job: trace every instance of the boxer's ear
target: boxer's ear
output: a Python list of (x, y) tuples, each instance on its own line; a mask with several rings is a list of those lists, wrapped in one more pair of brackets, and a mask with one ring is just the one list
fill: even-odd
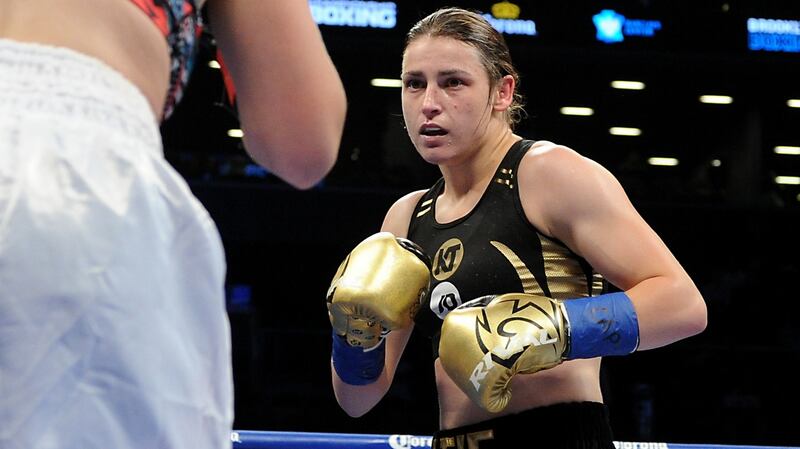
[(514, 78), (510, 75), (506, 75), (498, 81), (495, 88), (494, 97), (492, 104), (494, 110), (499, 111), (506, 111), (510, 107), (514, 100), (514, 94), (516, 86)]

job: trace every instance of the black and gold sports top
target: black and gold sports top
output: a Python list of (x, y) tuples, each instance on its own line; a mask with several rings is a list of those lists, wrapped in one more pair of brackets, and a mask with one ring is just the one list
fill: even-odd
[(148, 15), (164, 36), (170, 49), (171, 65), (170, 84), (163, 112), (164, 119), (170, 116), (183, 95), (191, 73), (197, 53), (198, 43), (203, 27), (201, 14), (195, 0), (130, 0)]
[(429, 293), (415, 319), (416, 327), (433, 339), (434, 358), (438, 357), (438, 343), (442, 321), (449, 312), (464, 302), (486, 295), (519, 292), (541, 295), (557, 299), (566, 299), (601, 294), (604, 287), (603, 278), (582, 258), (574, 253), (562, 243), (541, 233), (529, 222), (524, 213), (517, 185), (518, 167), (523, 156), (530, 148), (534, 141), (520, 140), (512, 146), (496, 170), (493, 181), (489, 184), (476, 206), (465, 216), (449, 223), (439, 223), (435, 220), (436, 202), (445, 187), (444, 178), (440, 179), (424, 194), (415, 207), (409, 226), (408, 238), (422, 247), (432, 260), (432, 281)]

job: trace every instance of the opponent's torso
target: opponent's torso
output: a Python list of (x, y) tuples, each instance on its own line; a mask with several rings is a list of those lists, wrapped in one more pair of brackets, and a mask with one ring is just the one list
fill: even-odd
[(170, 50), (170, 83), (164, 107), (164, 119), (170, 115), (181, 98), (188, 83), (197, 52), (197, 44), (202, 31), (202, 22), (198, 2), (194, 0), (130, 0), (137, 6), (144, 11), (154, 23), (165, 38)]
[(100, 0), (59, 0), (57, 7), (49, 0), (3, 0), (0, 4), (0, 39), (5, 39), (67, 48), (97, 59), (121, 73), (144, 94), (156, 116), (163, 119), (171, 113), (182, 94), (188, 80), (197, 46), (197, 38), (201, 21), (199, 9), (203, 4), (202, 0)]
[(449, 223), (439, 223), (435, 220), (437, 199), (443, 192), (445, 182), (441, 178), (417, 203), (410, 222), (408, 238), (421, 246), (432, 259), (432, 284), (429, 294), (416, 318), (416, 327), (433, 338), (434, 357), (438, 356), (438, 339), (442, 321), (447, 314), (462, 303), (481, 296), (511, 292), (524, 292), (560, 299), (583, 297), (600, 293), (603, 286), (602, 278), (582, 259), (561, 243), (542, 234), (527, 220), (520, 199), (517, 184), (517, 174), (520, 161), (533, 142), (523, 140), (514, 144), (497, 168), (492, 181), (475, 207), (467, 215)]

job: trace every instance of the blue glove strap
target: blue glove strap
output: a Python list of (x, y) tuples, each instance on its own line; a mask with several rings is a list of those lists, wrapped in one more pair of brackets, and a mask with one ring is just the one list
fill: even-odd
[(385, 361), (385, 345), (383, 339), (373, 348), (368, 351), (364, 351), (361, 347), (354, 347), (349, 345), (344, 337), (337, 335), (334, 331), (333, 335), (332, 354), (332, 359), (334, 368), (341, 380), (350, 385), (366, 385), (374, 382), (379, 376), (383, 370)]
[(615, 355), (627, 355), (636, 350), (639, 342), (639, 332), (637, 315), (630, 299), (625, 293), (620, 292), (591, 297), (570, 299), (563, 302), (566, 310), (570, 329), (570, 348), (566, 359), (579, 359)]

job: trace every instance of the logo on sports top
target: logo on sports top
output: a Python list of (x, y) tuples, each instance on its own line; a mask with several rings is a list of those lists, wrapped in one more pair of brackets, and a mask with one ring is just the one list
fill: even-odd
[(442, 282), (435, 286), (431, 293), (430, 298), (429, 306), (432, 312), (441, 319), (443, 320), (448, 313), (461, 305), (461, 297), (455, 285), (449, 282)]
[(442, 244), (436, 253), (433, 263), (433, 275), (435, 279), (441, 281), (450, 277), (458, 268), (463, 258), (464, 252), (463, 245), (459, 239), (453, 238)]

